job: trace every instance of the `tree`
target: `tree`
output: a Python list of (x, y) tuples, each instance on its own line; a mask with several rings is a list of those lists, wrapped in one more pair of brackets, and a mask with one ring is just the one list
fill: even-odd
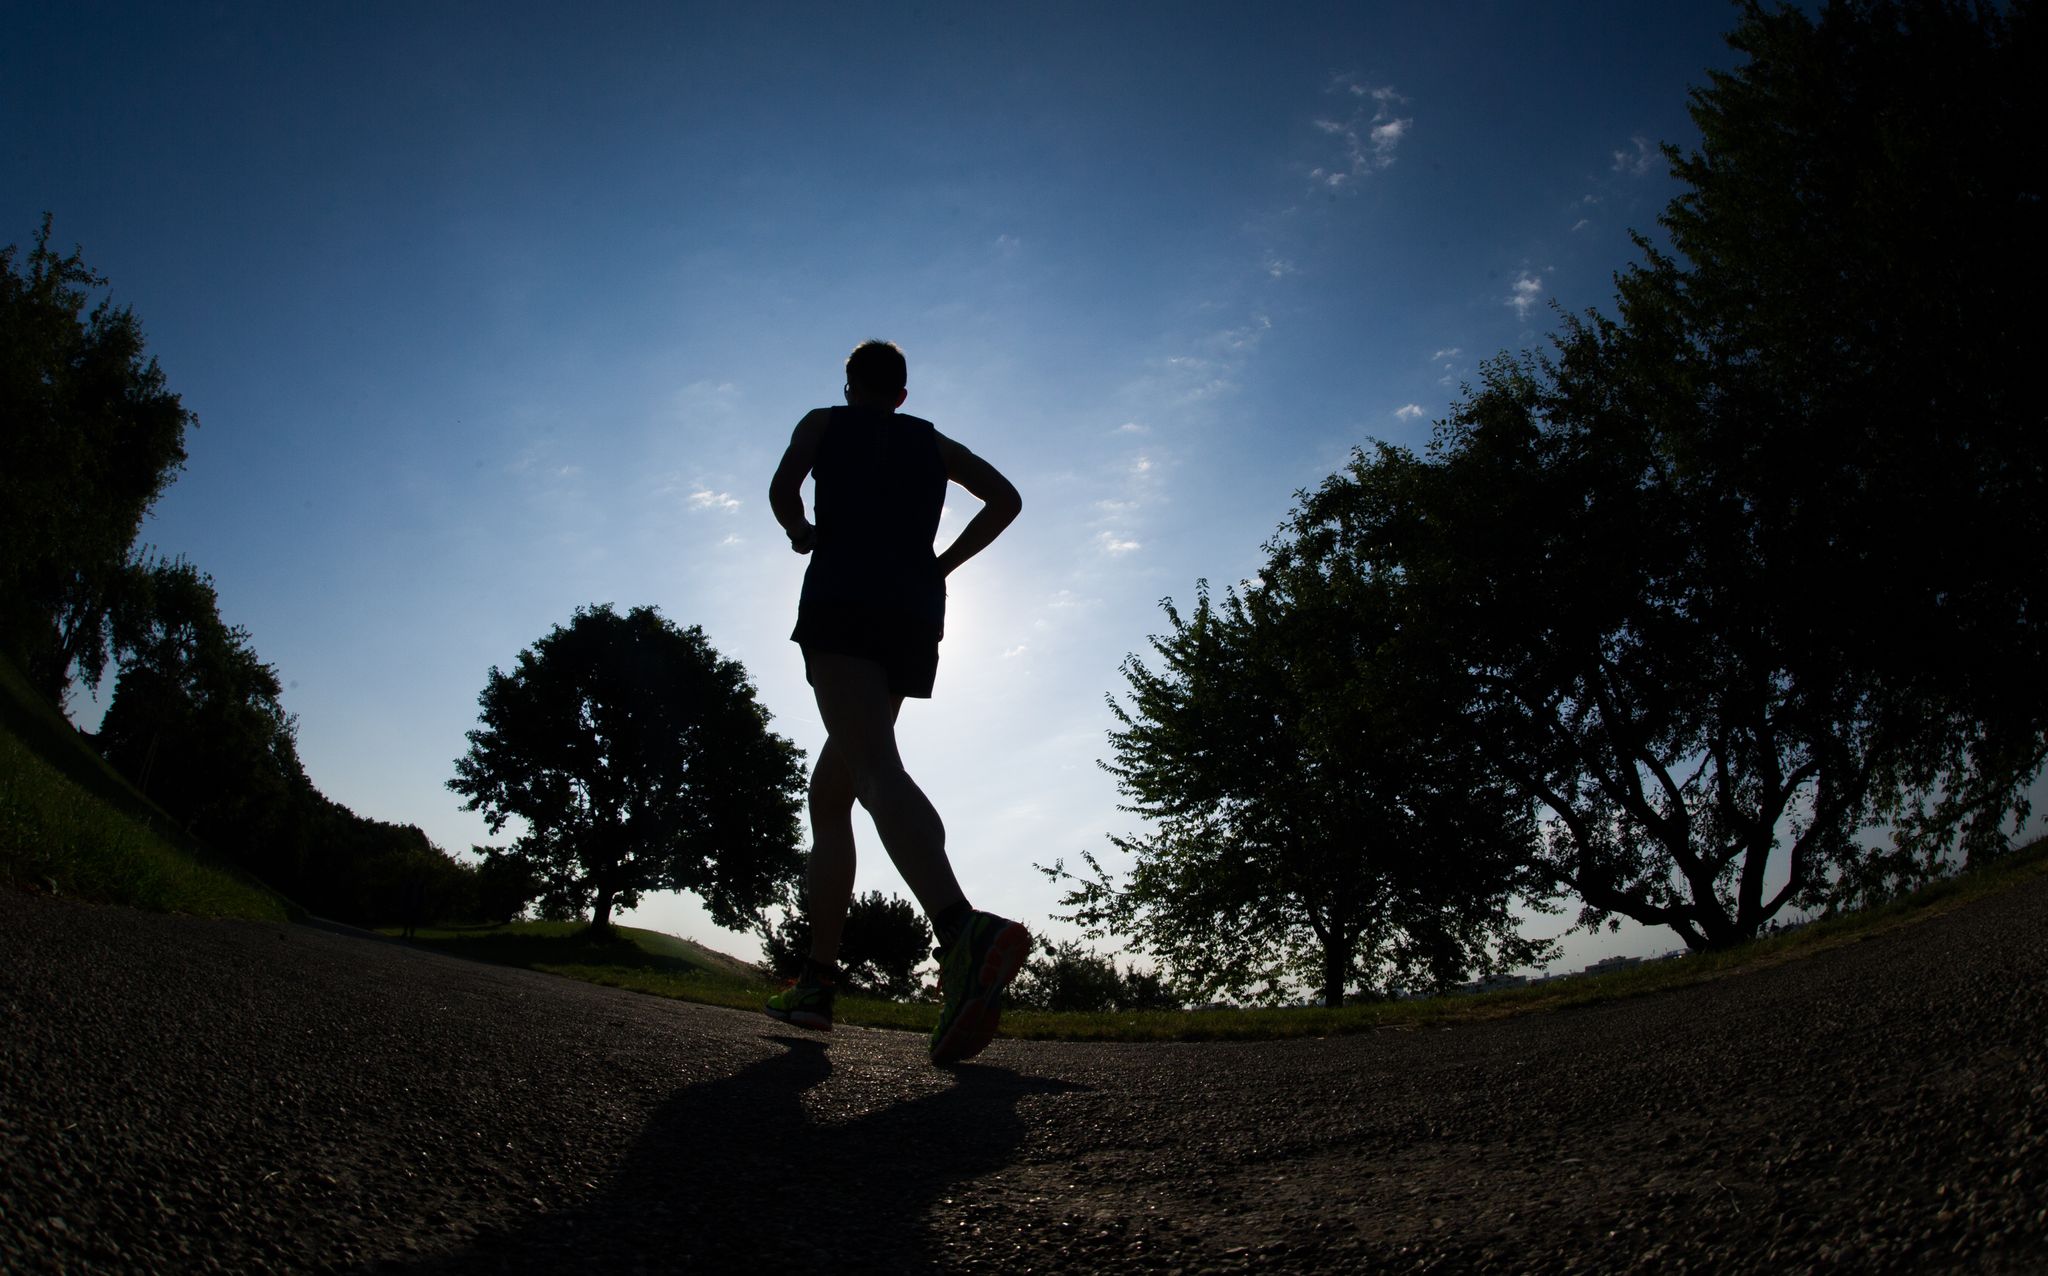
[[(1483, 387), (1444, 424), (1433, 464), (1391, 449), (1359, 456), (1304, 504), (1295, 533), (1386, 585), (1403, 622), (1398, 641), (1376, 652), (1365, 677), (1437, 686), (1447, 714), (1503, 777), (1550, 815), (1530, 864), (1584, 902), (1580, 923), (1593, 926), (1615, 913), (1676, 930), (1691, 947), (1721, 946), (1747, 937), (1786, 904), (1815, 902), (1825, 867), (1854, 857), (1855, 812), (1868, 805), (1877, 732), (1870, 699), (1845, 680), (1800, 682), (1736, 603), (1745, 591), (1716, 559), (1710, 534), (1658, 472), (1637, 405), (1610, 412), (1574, 381), (1578, 359), (1558, 366), (1499, 360), (1486, 366)], [(1785, 820), (1795, 821), (1791, 878), (1767, 896), (1766, 870)], [(1383, 623), (1384, 609), (1354, 623)]]
[(315, 795), (296, 754), (296, 721), (282, 706), (277, 672), (256, 655), (246, 631), (221, 620), (212, 579), (182, 559), (131, 565), (119, 580), (118, 604), (107, 621), (121, 669), (96, 741), (104, 758), (192, 833), (283, 892), (295, 894), (303, 884), (302, 841), (291, 834), (299, 812)]
[(1429, 702), (1361, 678), (1370, 649), (1389, 638), (1359, 622), (1374, 611), (1354, 596), (1373, 582), (1351, 576), (1340, 560), (1308, 561), (1282, 546), (1257, 584), (1215, 606), (1203, 586), (1191, 615), (1165, 605), (1172, 632), (1151, 642), (1163, 666), (1157, 673), (1133, 656), (1123, 664), (1132, 704), (1110, 703), (1122, 728), (1110, 735), (1114, 759), (1103, 764), (1153, 832), (1112, 841), (1135, 862), (1120, 885), (1086, 852), (1087, 877), (1068, 873), (1059, 862), (1042, 871), (1071, 885), (1061, 902), (1090, 935), (1130, 935), (1189, 992), (1280, 1000), (1304, 984), (1335, 1005), (1352, 989), (1377, 990), (1392, 981), (1455, 984), (1475, 965), (1488, 969), (1536, 960), (1542, 949), (1517, 935), (1510, 903), (1536, 880), (1522, 869), (1532, 812), (1492, 775), (1481, 755), (1429, 717)]
[(540, 892), (530, 866), (517, 858), (502, 854), (501, 848), (478, 846), (472, 848), (479, 858), (473, 867), (477, 914), (482, 921), (504, 924), (517, 919)]
[(16, 247), (0, 248), (0, 641), (40, 692), (61, 705), (73, 673), (96, 686), (108, 656), (107, 623), (143, 518), (184, 463), (184, 432), (197, 422), (172, 392), (154, 358), (145, 358), (142, 328), (130, 309), (102, 300), (88, 310), (92, 292), (107, 282), (84, 264), (77, 250), (61, 257), (50, 248), (51, 220), (45, 215), (22, 273), (16, 273)]
[[(933, 949), (933, 935), (922, 913), (909, 901), (874, 890), (852, 898), (845, 923), (837, 965), (848, 982), (857, 989), (890, 999), (908, 999), (917, 993), (916, 971)], [(810, 925), (802, 906), (785, 910), (780, 924), (763, 926), (764, 954), (772, 971), (780, 978), (796, 978), (810, 952)]]
[[(1674, 929), (1695, 949), (1750, 938), (1779, 913), (1936, 871), (1959, 828), (1967, 851), (1995, 851), (2048, 747), (2048, 703), (2039, 687), (2044, 566), (2039, 547), (2044, 499), (2043, 391), (2024, 361), (2026, 315), (2040, 270), (2038, 168), (2010, 161), (2040, 144), (2020, 123), (2040, 86), (2032, 14), (1926, 2), (1828, 5), (1819, 18), (1749, 6), (1730, 41), (1751, 60), (1693, 95), (1703, 150), (1672, 162), (1688, 187), (1664, 218), (1678, 256), (1656, 253), (1620, 278), (1618, 316), (1566, 320), (1550, 359), (1496, 359), (1439, 430), (1428, 463), (1392, 450), (1360, 455), (1304, 505), (1296, 527), (1387, 587), (1406, 621), (1378, 676), (1400, 680), (1433, 663), (1447, 702), (1497, 768), (1551, 815), (1535, 864), (1582, 899), (1588, 925), (1618, 914)], [(1959, 101), (1987, 128), (1951, 149), (1938, 122)], [(1875, 820), (1899, 830), (1897, 851), (1873, 854), (1859, 834)]]
[(511, 674), (492, 668), (480, 698), (481, 722), (447, 787), (468, 797), (465, 809), (481, 811), (494, 834), (516, 817), (528, 827), (508, 851), (531, 866), (540, 882), (543, 912), (590, 912), (594, 928), (606, 929), (613, 906), (631, 907), (649, 889), (696, 892), (719, 925), (742, 929), (789, 885), (798, 864), (798, 808), (804, 781), (800, 749), (767, 729), (769, 719), (739, 663), (721, 658), (697, 626), (681, 630), (647, 606), (620, 615), (602, 604), (585, 609), (522, 652)]
[(1044, 1011), (1089, 1013), (1178, 1009), (1181, 1000), (1156, 971), (1141, 971), (1134, 966), (1121, 970), (1113, 958), (1086, 948), (1074, 940), (1062, 940), (1037, 949), (1005, 996), (1020, 1006)]
[(1752, 562), (1746, 611), (1796, 669), (1843, 669), (1885, 702), (1874, 812), (1897, 829), (1897, 854), (1876, 858), (1876, 874), (1908, 880), (1935, 872), (1959, 831), (1965, 855), (1997, 853), (2048, 748), (2048, 693), (2042, 692), (2048, 544), (2048, 391), (2030, 365), (2041, 336), (2044, 140), (2034, 121), (2048, 108), (2038, 7), (1946, 0), (1859, 0), (1806, 11), (1748, 5), (1729, 43), (1748, 59), (1692, 94), (1700, 150), (1666, 152), (1685, 189), (1662, 217), (1676, 256), (1653, 253), (1618, 280), (1622, 321), (1607, 344), (1638, 365), (1648, 353), (1670, 359), (1687, 388), (1682, 411), (1665, 419), (1673, 481), (1730, 524), (1716, 531)]

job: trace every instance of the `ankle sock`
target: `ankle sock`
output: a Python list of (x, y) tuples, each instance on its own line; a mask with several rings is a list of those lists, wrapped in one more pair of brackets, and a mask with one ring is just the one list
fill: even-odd
[(840, 980), (840, 973), (834, 965), (819, 962), (815, 959), (807, 957), (799, 977), (799, 982), (806, 985), (825, 986), (836, 985)]
[(942, 910), (931, 918), (934, 933), (940, 949), (950, 949), (965, 927), (972, 912), (971, 907), (964, 899)]

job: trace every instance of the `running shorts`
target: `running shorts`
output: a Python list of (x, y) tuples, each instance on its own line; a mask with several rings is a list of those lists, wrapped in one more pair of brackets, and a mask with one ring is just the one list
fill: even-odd
[(883, 666), (891, 694), (909, 698), (931, 698), (935, 680), (942, 627), (904, 615), (900, 611), (860, 603), (819, 601), (800, 603), (798, 620), (791, 637), (805, 651), (807, 679), (813, 651), (870, 659)]

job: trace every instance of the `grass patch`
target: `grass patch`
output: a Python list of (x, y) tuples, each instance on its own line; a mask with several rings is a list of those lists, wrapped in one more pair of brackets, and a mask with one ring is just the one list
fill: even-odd
[(276, 895), (228, 871), (205, 863), (135, 816), (117, 809), (27, 746), (6, 723), (0, 723), (0, 885), (169, 912), (285, 921), (288, 907)]
[[(571, 922), (516, 922), (508, 925), (417, 929), (412, 943), (445, 954), (566, 976), (609, 987), (744, 1010), (759, 1010), (765, 1000), (783, 987), (760, 969), (687, 940), (659, 932), (630, 927), (614, 927), (609, 937), (593, 934), (586, 924)], [(834, 1013), (840, 1022), (929, 1032), (936, 1018), (936, 1006), (841, 996)], [(401, 932), (388, 927), (379, 933), (395, 936)]]
[[(1818, 922), (1729, 950), (1649, 963), (1599, 975), (1581, 975), (1495, 992), (1347, 1006), (1078, 1014), (1006, 1009), (1003, 1036), (1028, 1039), (1130, 1042), (1261, 1040), (1449, 1026), (1590, 1005), (1677, 989), (1806, 957), (1909, 925), (2048, 872), (2048, 841), (2042, 841), (1973, 872), (1946, 879), (1881, 907)], [(415, 942), (436, 951), (577, 978), (596, 984), (736, 1009), (755, 1010), (781, 986), (755, 968), (685, 940), (650, 930), (620, 927), (608, 938), (595, 937), (580, 923), (515, 923), (509, 926), (420, 930)], [(909, 1004), (843, 995), (834, 1009), (839, 1023), (929, 1033), (937, 1016), (934, 1002)]]
[(0, 657), (0, 887), (47, 892), (159, 911), (271, 920), (288, 920), (296, 908), (267, 888), (218, 861), (108, 765), (81, 737), (59, 710), (41, 697), (12, 663)]

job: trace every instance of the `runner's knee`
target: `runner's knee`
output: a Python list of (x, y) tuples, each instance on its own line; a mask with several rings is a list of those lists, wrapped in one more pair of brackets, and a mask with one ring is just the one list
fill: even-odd
[(899, 763), (891, 765), (886, 763), (862, 768), (854, 778), (854, 791), (862, 805), (872, 811), (880, 804), (889, 801), (891, 797), (902, 792), (906, 785), (914, 788), (914, 783)]
[(849, 810), (858, 796), (854, 783), (843, 767), (827, 767), (822, 763), (812, 771), (808, 792), (809, 802), (814, 811), (835, 811), (843, 808)]

